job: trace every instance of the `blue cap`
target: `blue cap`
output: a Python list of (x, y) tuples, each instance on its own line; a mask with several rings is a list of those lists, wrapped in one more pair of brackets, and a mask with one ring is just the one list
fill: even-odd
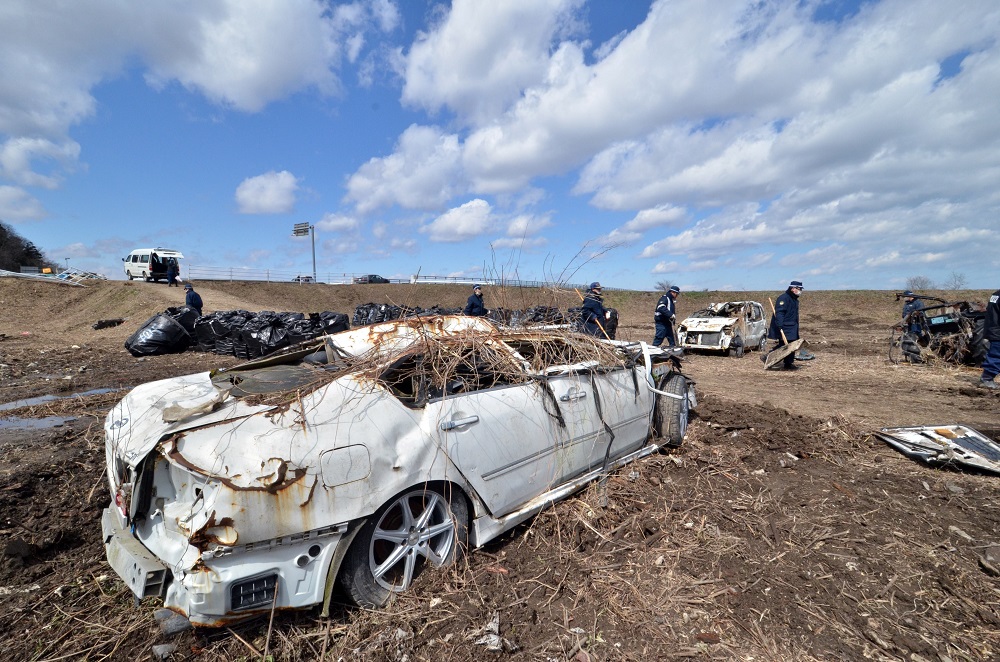
[(789, 286), (795, 288), (804, 289), (802, 282), (797, 280), (792, 280)]
[(479, 284), (475, 284), (474, 286), (473, 284), (473, 289), (481, 289), (481, 285)]
[(916, 295), (912, 292), (913, 291), (907, 290), (902, 293), (902, 296), (907, 297), (913, 297)]
[(590, 284), (589, 288), (590, 290), (601, 289), (601, 286), (602, 287), (600, 283), (595, 281)]
[(680, 293), (680, 288), (675, 285), (671, 285), (669, 289), (670, 292), (679, 293)]
[(187, 283), (184, 285), (184, 289), (193, 289), (193, 286), (189, 283)]

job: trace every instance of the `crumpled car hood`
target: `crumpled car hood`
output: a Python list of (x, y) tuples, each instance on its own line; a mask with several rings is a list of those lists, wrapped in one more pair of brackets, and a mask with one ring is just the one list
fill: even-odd
[(714, 317), (712, 318), (687, 318), (681, 323), (689, 332), (693, 331), (704, 332), (716, 332), (721, 331), (737, 322), (737, 318), (732, 318)]
[(229, 396), (228, 391), (220, 389), (211, 381), (209, 371), (144, 384), (135, 388), (111, 410), (105, 421), (106, 438), (128, 465), (133, 468), (165, 437), (180, 431), (223, 420), (243, 417), (272, 408), (268, 406), (251, 406)]

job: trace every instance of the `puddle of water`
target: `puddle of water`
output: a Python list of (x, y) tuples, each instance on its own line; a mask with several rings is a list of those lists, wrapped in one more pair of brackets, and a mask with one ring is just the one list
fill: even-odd
[(0, 411), (5, 411), (44, 403), (64, 399), (75, 398), (114, 392), (119, 389), (107, 388), (102, 388), (66, 395), (47, 395), (0, 404)]
[(51, 416), (40, 418), (20, 418), (0, 419), (0, 430), (27, 429), (43, 429), (59, 427), (65, 424), (77, 420), (72, 417)]

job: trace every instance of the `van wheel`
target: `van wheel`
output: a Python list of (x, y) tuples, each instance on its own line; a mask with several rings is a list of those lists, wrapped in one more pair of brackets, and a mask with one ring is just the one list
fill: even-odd
[(686, 433), (689, 415), (688, 383), (684, 375), (677, 373), (672, 373), (660, 380), (657, 385), (657, 389), (671, 395), (657, 394), (655, 403), (654, 416), (654, 431), (657, 435), (665, 440), (664, 446), (672, 448), (679, 447), (682, 443)]
[(369, 519), (352, 542), (343, 563), (339, 578), (341, 588), (349, 599), (360, 606), (377, 608), (385, 605), (393, 594), (407, 590), (424, 565), (439, 567), (452, 564), (468, 543), (468, 506), (463, 495), (455, 489), (443, 490), (439, 487), (416, 487), (394, 498)]
[(150, 278), (148, 277), (147, 272), (143, 271), (142, 273), (142, 277), (145, 282), (150, 282)]
[(131, 272), (127, 272), (127, 279), (131, 282), (134, 278)]

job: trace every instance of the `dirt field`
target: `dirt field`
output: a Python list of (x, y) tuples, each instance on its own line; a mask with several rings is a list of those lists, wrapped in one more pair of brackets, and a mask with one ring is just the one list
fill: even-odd
[[(975, 386), (978, 370), (944, 365), (894, 366), (887, 362), (888, 329), (901, 310), (889, 292), (805, 292), (801, 302), (803, 333), (817, 357), (796, 372), (764, 372), (758, 355), (689, 357), (684, 369), (696, 382), (700, 402), (682, 449), (628, 466), (607, 481), (605, 506), (596, 485), (470, 555), (454, 570), (423, 573), (414, 590), (380, 612), (344, 609), (328, 620), (310, 612), (282, 614), (218, 631), (189, 631), (168, 640), (154, 622), (155, 600), (135, 606), (129, 591), (104, 562), (99, 513), (108, 502), (101, 420), (125, 388), (154, 379), (234, 364), (236, 359), (195, 353), (135, 359), (123, 349), (123, 341), (150, 316), (183, 300), (183, 291), (160, 284), (105, 282), (86, 289), (0, 278), (0, 403), (46, 395), (93, 393), (0, 411), (0, 639), (10, 660), (153, 660), (156, 645), (173, 644), (172, 660), (418, 660), (900, 660), (919, 661), (1000, 660), (1000, 477), (930, 469), (905, 458), (869, 434), (881, 426), (965, 422), (995, 437), (1000, 433), (1000, 398)], [(458, 286), (202, 283), (198, 287), (208, 310), (352, 311), (360, 302), (461, 306), (469, 292)], [(606, 303), (620, 310), (619, 337), (652, 340), (653, 293), (609, 293)], [(500, 294), (487, 288), (486, 306), (578, 305), (576, 293), (533, 290)], [(779, 292), (685, 293), (678, 301), (679, 318), (713, 301), (747, 298), (765, 302)], [(490, 651), (482, 641), (491, 618), (497, 619), (500, 651)], [(90, 328), (98, 319), (127, 317), (123, 326), (96, 331)], [(949, 299), (986, 300), (987, 292), (948, 292)], [(67, 418), (27, 429), (23, 419)]]

